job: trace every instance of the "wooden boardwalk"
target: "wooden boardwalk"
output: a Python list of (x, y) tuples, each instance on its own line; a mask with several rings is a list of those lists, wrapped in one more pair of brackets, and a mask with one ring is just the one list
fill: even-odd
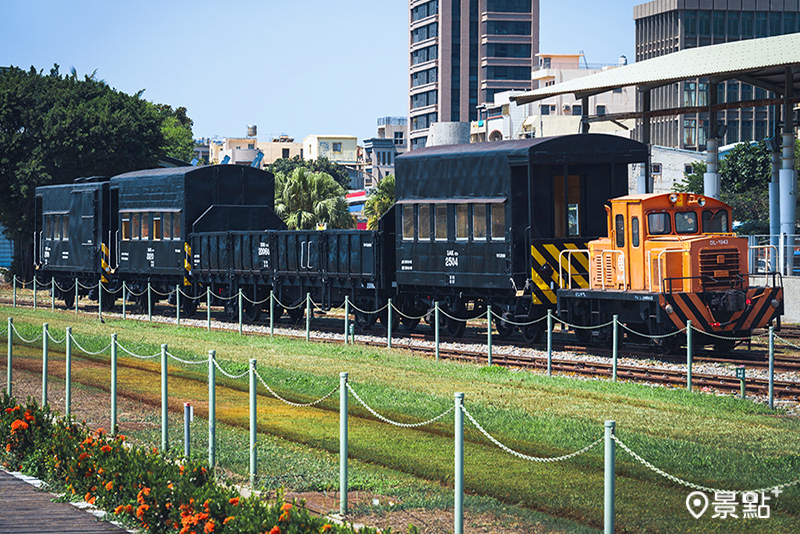
[(84, 533), (90, 534), (99, 533), (126, 533), (127, 531), (108, 522), (98, 520), (95, 516), (68, 503), (52, 502), (53, 494), (37, 490), (34, 486), (0, 469), (0, 534), (29, 534)]

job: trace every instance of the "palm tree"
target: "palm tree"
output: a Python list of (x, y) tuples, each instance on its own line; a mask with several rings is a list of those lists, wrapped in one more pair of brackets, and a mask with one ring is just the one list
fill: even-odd
[(364, 214), (368, 217), (367, 228), (371, 230), (377, 229), (379, 220), (392, 206), (395, 202), (395, 180), (394, 175), (389, 175), (378, 182), (378, 185), (371, 192), (364, 205)]
[(313, 172), (304, 167), (297, 167), (288, 176), (278, 172), (275, 177), (275, 211), (287, 225), (289, 229), (313, 229), (317, 223), (326, 223), (329, 228), (353, 228), (356, 222), (350, 213), (344, 196), (346, 191), (327, 173)]

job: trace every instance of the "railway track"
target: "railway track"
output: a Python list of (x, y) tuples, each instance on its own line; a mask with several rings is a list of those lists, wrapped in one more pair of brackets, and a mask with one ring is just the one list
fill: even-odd
[[(635, 365), (620, 362), (617, 367), (618, 380), (643, 382), (671, 387), (686, 387), (687, 375), (685, 368), (681, 369), (653, 366), (651, 362), (685, 363), (685, 356), (669, 356), (656, 354), (641, 344), (631, 344), (620, 349), (619, 356), (626, 359), (635, 358), (646, 359), (649, 364)], [(611, 349), (600, 347), (586, 347), (573, 345), (570, 334), (553, 333), (553, 351), (569, 351), (579, 355), (600, 356), (592, 360), (554, 358), (551, 363), (552, 372), (598, 378), (612, 378)], [(475, 350), (486, 341), (485, 323), (482, 330), (479, 325), (467, 328), (467, 338), (456, 339), (440, 336), (439, 354), (442, 359), (488, 364), (488, 355), (485, 349)], [(749, 369), (767, 369), (767, 349), (765, 341), (753, 343), (748, 350), (737, 350), (727, 355), (720, 355), (708, 350), (695, 349), (694, 363), (705, 363), (722, 365), (730, 368), (741, 365)], [(499, 340), (495, 335), (492, 364), (541, 371), (547, 370), (547, 358), (529, 351), (517, 351), (513, 355), (503, 348), (520, 348), (510, 339)], [(433, 333), (410, 331), (393, 332), (393, 343), (398, 348), (429, 355), (435, 353)], [(342, 319), (334, 314), (325, 314), (313, 320), (314, 327), (309, 338), (315, 341), (341, 343), (342, 326)], [(692, 372), (692, 380), (694, 388), (709, 388), (725, 393), (739, 393), (740, 380), (726, 375)], [(775, 359), (775, 372), (800, 372), (800, 357), (788, 350), (779, 350), (776, 344)], [(791, 400), (800, 400), (800, 381), (776, 380), (774, 384), (774, 397)], [(768, 391), (768, 380), (759, 376), (746, 379), (746, 395), (766, 396)], [(386, 339), (381, 340), (367, 331), (357, 332), (357, 344), (386, 347)], [(230, 330), (223, 309), (212, 309), (212, 328), (216, 330)], [(160, 302), (153, 312), (154, 317), (175, 318), (174, 307)], [(305, 337), (305, 330), (282, 321), (276, 323), (276, 328), (292, 330), (293, 337)], [(248, 324), (247, 334), (265, 335), (252, 327), (265, 329), (265, 321)], [(186, 326), (200, 327), (205, 320), (183, 317)], [(32, 307), (32, 300), (17, 297), (17, 305)], [(90, 304), (81, 308), (84, 313), (97, 313), (97, 307)], [(789, 331), (796, 334), (800, 342), (800, 328), (792, 327)], [(0, 302), (11, 306), (11, 299), (0, 296)], [(36, 304), (49, 310), (48, 302)], [(781, 338), (792, 339), (781, 331)], [(540, 349), (545, 346), (540, 344), (533, 347)], [(122, 316), (114, 311), (109, 315)], [(63, 307), (55, 307), (64, 311), (70, 311)]]

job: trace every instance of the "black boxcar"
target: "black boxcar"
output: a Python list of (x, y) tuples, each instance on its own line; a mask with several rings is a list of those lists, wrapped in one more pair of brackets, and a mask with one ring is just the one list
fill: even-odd
[[(558, 272), (558, 250), (585, 248), (589, 238), (606, 235), (605, 202), (610, 198), (628, 193), (628, 164), (647, 161), (647, 145), (616, 136), (597, 134), (581, 134), (560, 137), (432, 147), (409, 152), (396, 159), (396, 274), (398, 301), (410, 314), (418, 315), (428, 310), (434, 300), (440, 301), (450, 316), (463, 317), (483, 313), (486, 304), (495, 304), (494, 312), (519, 319), (541, 316), (548, 308), (555, 309), (554, 277)], [(535, 263), (536, 248), (551, 244), (556, 248), (555, 258)], [(463, 322), (450, 321), (448, 327), (455, 336), (463, 330)], [(498, 329), (504, 334), (509, 330), (501, 324)]]

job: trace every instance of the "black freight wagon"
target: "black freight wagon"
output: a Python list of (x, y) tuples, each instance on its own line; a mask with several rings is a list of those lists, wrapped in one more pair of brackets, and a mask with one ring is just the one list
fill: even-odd
[[(607, 199), (628, 193), (628, 164), (645, 162), (648, 156), (647, 145), (621, 137), (598, 134), (579, 134), (559, 137), (431, 147), (406, 153), (396, 159), (396, 264), (397, 302), (407, 315), (424, 315), (437, 300), (447, 314), (459, 318), (481, 315), (490, 303), (494, 313), (520, 323), (544, 316), (548, 309), (555, 309), (560, 260), (566, 266), (567, 258), (561, 251), (585, 249), (589, 240), (606, 234), (605, 206)], [(582, 265), (581, 254), (572, 254), (569, 271), (576, 284), (584, 283), (588, 265)], [(522, 330), (531, 342), (542, 336), (542, 322)], [(464, 322), (447, 319), (447, 328), (453, 336), (463, 333)], [(507, 335), (514, 329), (503, 320), (496, 322), (500, 335)]]
[[(85, 286), (95, 286), (102, 277), (105, 286), (111, 282), (110, 262), (113, 253), (112, 242), (117, 226), (109, 204), (109, 179), (104, 177), (77, 178), (73, 183), (38, 187), (35, 191), (38, 212), (41, 216), (36, 218), (37, 229), (34, 238), (34, 259), (36, 276), (39, 283), (49, 284), (52, 280), (56, 282), (55, 296), (63, 299), (69, 308), (74, 302), (76, 281)], [(89, 290), (79, 288), (81, 294), (88, 294)]]

